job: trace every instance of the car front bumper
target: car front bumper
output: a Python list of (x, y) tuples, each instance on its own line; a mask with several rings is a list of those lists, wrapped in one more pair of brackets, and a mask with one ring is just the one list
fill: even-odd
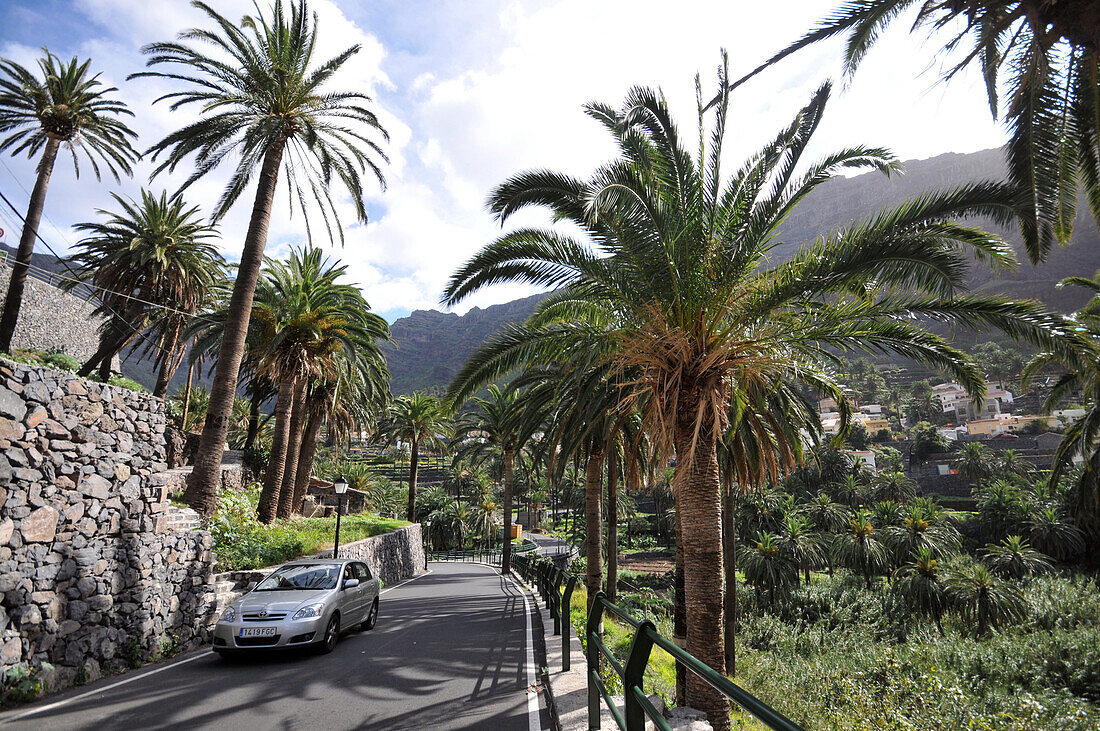
[[(277, 622), (244, 622), (239, 620), (235, 622), (218, 621), (213, 634), (213, 647), (214, 651), (225, 650), (260, 650), (299, 647), (322, 641), (324, 628), (324, 617), (302, 620), (285, 620)], [(268, 628), (273, 626), (276, 630), (275, 638), (243, 638), (239, 635), (244, 628)]]

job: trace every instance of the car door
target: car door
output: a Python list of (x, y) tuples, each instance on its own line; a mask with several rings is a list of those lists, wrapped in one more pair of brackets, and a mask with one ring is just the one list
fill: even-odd
[(362, 612), (361, 597), (359, 586), (347, 587), (346, 582), (351, 579), (358, 579), (358, 573), (354, 563), (347, 563), (344, 568), (342, 577), (339, 603), (344, 620), (341, 625), (350, 626), (359, 621), (359, 617)]
[(372, 578), (372, 574), (369, 568), (365, 563), (357, 562), (355, 565), (360, 584), (357, 588), (359, 595), (359, 600), (362, 612), (361, 620), (365, 620), (370, 609), (374, 596)]
[(379, 591), (379, 582), (378, 578), (374, 576), (368, 565), (361, 563), (361, 572), (363, 577), (361, 580), (361, 587), (363, 587), (363, 595), (364, 611), (369, 612), (370, 607), (374, 599), (378, 597)]

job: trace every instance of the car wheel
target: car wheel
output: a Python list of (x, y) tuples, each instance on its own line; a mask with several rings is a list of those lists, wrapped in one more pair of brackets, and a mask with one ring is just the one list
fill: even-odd
[(340, 622), (338, 614), (334, 614), (327, 624), (325, 633), (318, 649), (320, 654), (326, 654), (332, 652), (336, 645), (340, 634)]
[(361, 629), (368, 630), (374, 629), (377, 619), (379, 603), (376, 597), (370, 609), (367, 617), (361, 624)]

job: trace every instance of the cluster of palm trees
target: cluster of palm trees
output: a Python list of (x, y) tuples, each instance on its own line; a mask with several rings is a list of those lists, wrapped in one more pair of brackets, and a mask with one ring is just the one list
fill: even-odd
[[(194, 316), (212, 296), (221, 315), (216, 355), (210, 399), (186, 500), (204, 515), (212, 514), (239, 379), (254, 369), (242, 366), (253, 329), (249, 323), (266, 305), (254, 307), (277, 185), (286, 184), (291, 205), (301, 208), (310, 237), (318, 212), (328, 236), (343, 239), (341, 221), (333, 201), (334, 183), (348, 192), (357, 221), (366, 222), (363, 174), (383, 185), (385, 133), (365, 93), (332, 89), (333, 78), (360, 49), (356, 45), (326, 57), (317, 46), (317, 18), (302, 0), (279, 0), (236, 23), (199, 0), (194, 2), (210, 25), (182, 32), (177, 40), (145, 46), (149, 69), (128, 77), (166, 79), (172, 87), (156, 101), (191, 113), (186, 123), (138, 155), (135, 134), (122, 120), (134, 113), (91, 70), (91, 61), (63, 62), (46, 50), (36, 73), (8, 60), (0, 60), (0, 150), (38, 158), (37, 173), (0, 321), (0, 351), (9, 351), (54, 162), (62, 147), (70, 152), (78, 174), (82, 155), (98, 178), (103, 167), (117, 179), (143, 157), (155, 164), (151, 177), (193, 166), (176, 195), (142, 193), (141, 202), (117, 199), (122, 213), (104, 213), (108, 221), (80, 226), (89, 235), (79, 256), (82, 282), (96, 287), (105, 320), (100, 351), (81, 370), (89, 373), (138, 336), (156, 353), (160, 367), (157, 390), (162, 392), (183, 355), (182, 335), (201, 321)], [(314, 372), (298, 355), (271, 352), (256, 361), (260, 376), (274, 380), (283, 397), (274, 442), (280, 456), (269, 466), (263, 513), (285, 512), (277, 483), (295, 470), (298, 431), (290, 428), (293, 418), (304, 431), (323, 420), (344, 378), (324, 368), (324, 388), (312, 398)], [(250, 221), (230, 287), (212, 292), (222, 261), (210, 248), (213, 229), (255, 180), (256, 190)], [(233, 167), (229, 180), (206, 225), (180, 195), (188, 186), (224, 165)], [(263, 277), (276, 290), (280, 274)]]
[[(522, 173), (495, 188), (489, 206), (502, 223), (527, 206), (545, 208), (562, 226), (518, 228), (489, 244), (453, 275), (444, 295), (449, 305), (498, 282), (514, 281), (555, 289), (526, 324), (506, 329), (473, 355), (451, 386), (451, 398), (460, 403), (490, 383), (517, 372), (512, 387), (525, 393), (517, 412), (544, 412), (544, 419), (518, 418), (498, 440), (505, 449), (521, 436), (540, 434), (549, 458), (559, 465), (577, 456), (586, 463), (587, 541), (601, 535), (602, 480), (639, 475), (639, 453), (675, 460), (677, 567), (684, 580), (677, 597), (676, 632), (683, 632), (688, 650), (719, 671), (728, 672), (723, 639), (733, 626), (725, 596), (734, 535), (733, 520), (723, 520), (723, 495), (757, 487), (791, 469), (801, 459), (805, 435), (816, 435), (816, 413), (801, 389), (806, 386), (836, 398), (846, 418), (851, 409), (826, 366), (845, 352), (892, 352), (947, 372), (977, 393), (985, 387), (974, 361), (924, 326), (930, 320), (993, 328), (1065, 358), (1077, 358), (1084, 341), (1061, 318), (1035, 303), (959, 294), (974, 260), (1005, 264), (1015, 258), (1004, 240), (958, 220), (979, 214), (1026, 226), (1029, 199), (1013, 184), (981, 183), (928, 194), (807, 242), (793, 259), (776, 265), (768, 255), (785, 215), (817, 186), (845, 170), (874, 169), (890, 174), (898, 165), (886, 150), (855, 146), (806, 164), (801, 158), (826, 109), (831, 87), (824, 84), (785, 129), (741, 166), (727, 173), (722, 149), (732, 108), (724, 62), (715, 104), (699, 104), (698, 134), (682, 136), (658, 90), (634, 88), (620, 107), (591, 103), (585, 111), (611, 134), (619, 154), (585, 180), (547, 169)], [(729, 702), (692, 675), (681, 686), (683, 699), (724, 725)], [(589, 549), (586, 578), (590, 594), (602, 584), (601, 552)]]
[(741, 496), (735, 507), (738, 525), (752, 537), (738, 546), (737, 559), (761, 609), (785, 603), (803, 582), (810, 584), (812, 571), (846, 569), (860, 577), (869, 591), (880, 576), (888, 579), (885, 590), (895, 592), (912, 613), (932, 620), (943, 633), (942, 618), (949, 609), (957, 612), (979, 638), (1003, 622), (1020, 618), (1025, 603), (1018, 582), (1049, 569), (1055, 561), (1069, 559), (1083, 548), (1080, 531), (1064, 518), (1058, 502), (1026, 494), (1034, 482), (991, 481), (979, 490), (978, 521), (985, 544), (976, 563), (962, 549), (964, 538), (955, 519), (933, 498), (917, 497), (912, 489), (896, 492), (891, 476), (838, 475), (819, 470), (806, 480), (804, 470), (788, 479), (783, 487)]

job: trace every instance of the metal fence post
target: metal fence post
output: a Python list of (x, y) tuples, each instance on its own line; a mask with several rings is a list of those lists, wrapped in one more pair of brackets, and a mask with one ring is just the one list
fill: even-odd
[(601, 700), (599, 691), (593, 678), (599, 678), (600, 662), (600, 654), (594, 640), (598, 635), (601, 622), (605, 595), (601, 590), (593, 598), (586, 624), (587, 670), (589, 675), (587, 684), (588, 694), (588, 710), (589, 730), (600, 730), (600, 712)]
[(651, 620), (643, 620), (634, 635), (623, 676), (623, 687), (625, 707), (625, 718), (628, 731), (644, 731), (646, 722), (646, 714), (635, 692), (635, 688), (644, 695), (643, 680), (653, 645), (652, 638), (646, 630), (657, 631)]
[[(566, 581), (566, 585), (561, 599), (567, 628), (571, 626), (571, 597), (577, 580), (575, 576), (569, 575)], [(567, 631), (563, 631), (562, 635), (563, 649), (563, 671), (569, 671), (571, 667), (571, 644), (570, 642), (571, 632)]]

